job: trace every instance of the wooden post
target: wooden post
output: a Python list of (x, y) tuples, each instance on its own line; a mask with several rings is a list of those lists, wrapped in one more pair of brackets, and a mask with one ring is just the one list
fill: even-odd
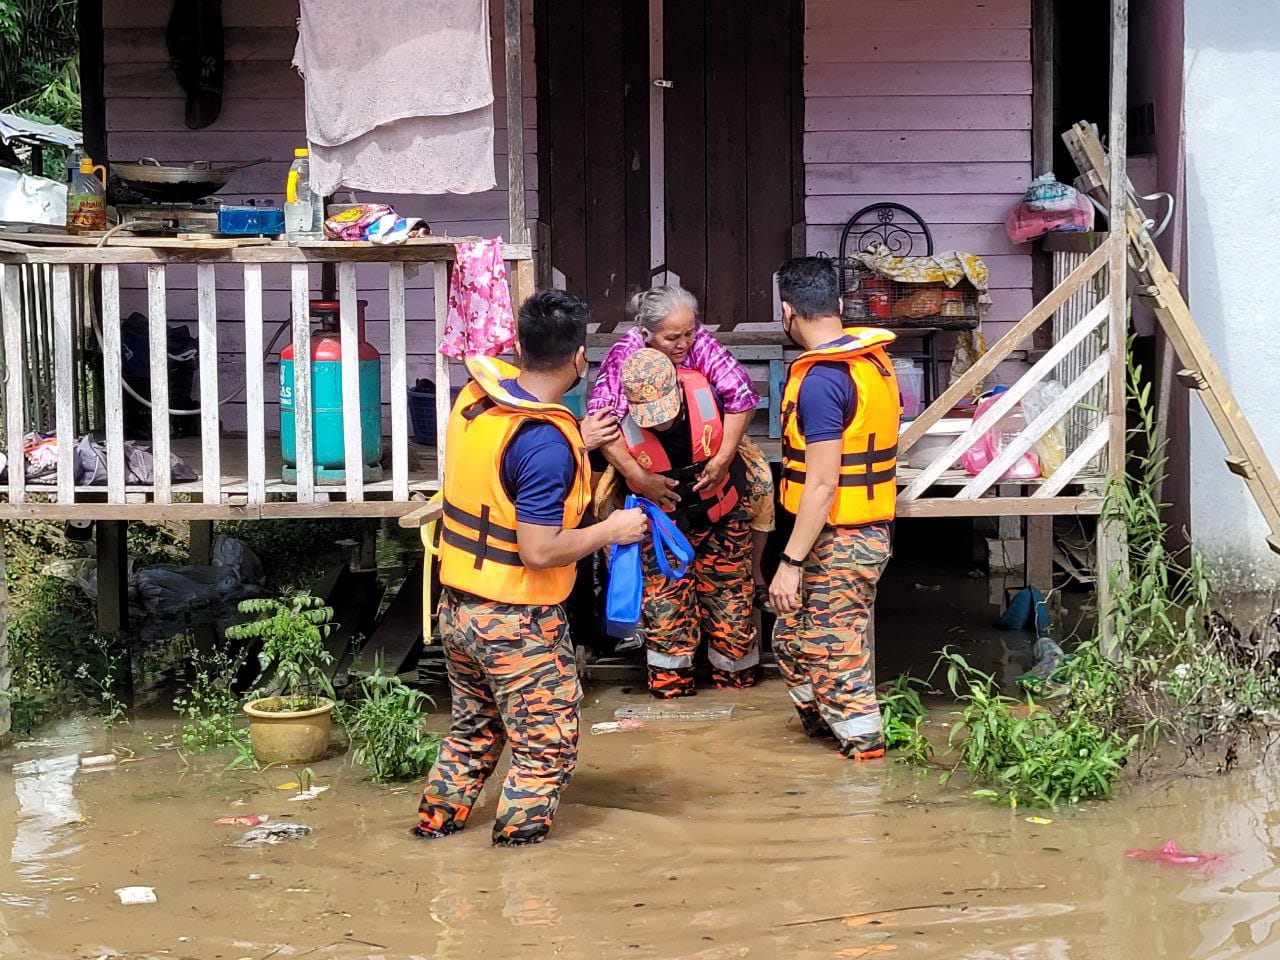
[(515, 243), (527, 244), (530, 238), (526, 217), (524, 183), (525, 175), (524, 161), (521, 0), (504, 0), (505, 75), (508, 146), (508, 181), (509, 241)]
[(212, 563), (213, 522), (208, 520), (191, 520), (189, 524), (189, 554), (190, 562), (194, 565), (208, 566)]
[[(1127, 265), (1128, 236), (1127, 119), (1127, 87), (1129, 8), (1128, 0), (1111, 0), (1111, 51), (1109, 141), (1110, 173), (1109, 193), (1110, 213), (1109, 251), (1110, 321), (1108, 329), (1108, 349), (1111, 360), (1108, 389), (1108, 474), (1113, 483), (1124, 483), (1126, 470), (1126, 367), (1128, 326)], [(1098, 612), (1104, 654), (1114, 659), (1118, 656), (1114, 619), (1108, 615), (1113, 597), (1127, 577), (1127, 550), (1125, 533), (1121, 519), (1104, 509), (1098, 530), (1097, 562)]]
[[(1054, 87), (1053, 0), (1032, 0), (1032, 177), (1053, 171), (1055, 154), (1053, 123)], [(1032, 298), (1039, 303), (1052, 289), (1052, 255), (1037, 243), (1032, 255)], [(1047, 349), (1052, 343), (1051, 332), (1047, 326), (1036, 331), (1033, 342), (1038, 349)]]
[(118, 520), (100, 520), (96, 522), (97, 568), (98, 595), (97, 600), (98, 627), (101, 631), (112, 634), (122, 634), (128, 627), (128, 572), (127, 531), (128, 521)]

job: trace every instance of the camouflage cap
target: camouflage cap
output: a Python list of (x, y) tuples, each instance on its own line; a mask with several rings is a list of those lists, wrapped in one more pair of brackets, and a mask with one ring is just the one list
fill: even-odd
[(655, 349), (645, 348), (634, 353), (624, 361), (621, 370), (621, 383), (629, 408), (629, 414), (638, 427), (647, 428), (666, 423), (676, 418), (680, 409), (679, 385), (676, 370), (669, 358)]

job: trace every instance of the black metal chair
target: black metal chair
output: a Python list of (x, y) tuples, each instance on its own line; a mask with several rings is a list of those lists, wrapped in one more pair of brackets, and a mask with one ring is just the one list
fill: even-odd
[[(930, 256), (934, 253), (934, 243), (928, 225), (918, 213), (901, 203), (886, 201), (862, 207), (845, 224), (840, 237), (838, 256), (841, 296), (845, 296), (853, 273), (848, 264), (849, 249), (859, 252), (870, 252), (883, 246), (895, 257)], [(902, 334), (920, 339), (920, 351), (905, 358), (922, 362), (925, 375), (925, 403), (931, 403), (940, 393), (939, 359), (937, 342), (939, 330), (935, 328), (912, 327), (903, 329)], [(894, 328), (895, 324), (887, 323), (885, 327)]]

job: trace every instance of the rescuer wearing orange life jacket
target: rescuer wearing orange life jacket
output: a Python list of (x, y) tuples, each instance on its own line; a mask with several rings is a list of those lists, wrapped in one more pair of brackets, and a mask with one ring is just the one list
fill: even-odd
[(870, 328), (844, 329), (836, 268), (825, 258), (808, 257), (789, 260), (777, 272), (784, 333), (805, 351), (792, 363), (783, 396), (782, 506), (796, 518), (769, 593), (777, 615), (772, 647), (806, 733), (815, 738), (835, 736), (844, 755), (859, 761), (883, 756), (885, 746), (874, 682), (871, 619), (878, 580), (891, 554), (890, 527), (896, 504), (896, 455), (901, 409), (900, 395), (886, 347), (895, 339), (891, 332)]
[(499, 800), (492, 840), (499, 845), (535, 843), (545, 839), (576, 760), (581, 691), (563, 603), (572, 589), (578, 560), (610, 544), (638, 542), (647, 534), (647, 520), (640, 510), (620, 510), (598, 525), (578, 528), (591, 497), (587, 453), (579, 425), (561, 399), (586, 373), (585, 343), (589, 309), (579, 298), (556, 290), (535, 293), (521, 307), (518, 323), (518, 369), (492, 357), (473, 357), (466, 362), (472, 378), (454, 405), (447, 428), (440, 544), (441, 595), (439, 626), (452, 694), (452, 726), (428, 777), (413, 834), (426, 840), (460, 830), (508, 741), (513, 757)]
[(701, 636), (706, 637), (714, 687), (751, 687), (756, 679), (759, 650), (752, 621), (751, 534), (744, 497), (746, 468), (736, 452), (726, 472), (716, 480), (708, 479), (703, 466), (719, 452), (724, 439), (724, 419), (714, 390), (701, 372), (677, 367), (658, 350), (644, 348), (627, 357), (621, 368), (621, 383), (629, 408), (619, 425), (630, 454), (644, 470), (675, 480), (673, 518), (695, 549), (695, 559), (684, 579), (667, 579), (657, 568), (651, 546), (645, 549), (645, 591), (643, 621), (639, 634), (645, 648), (649, 690), (662, 699), (695, 694), (693, 658)]

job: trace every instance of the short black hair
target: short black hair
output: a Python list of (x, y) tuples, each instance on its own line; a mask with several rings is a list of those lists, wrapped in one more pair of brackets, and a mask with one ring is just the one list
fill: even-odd
[(585, 346), (590, 313), (587, 303), (575, 295), (559, 290), (542, 290), (531, 295), (521, 306), (518, 319), (518, 331), (522, 367), (534, 371), (554, 370), (569, 362), (579, 349)]
[(795, 257), (784, 262), (778, 271), (779, 300), (790, 305), (795, 314), (802, 319), (813, 319), (825, 316), (838, 316), (840, 312), (840, 293), (837, 273), (833, 262), (827, 257)]

